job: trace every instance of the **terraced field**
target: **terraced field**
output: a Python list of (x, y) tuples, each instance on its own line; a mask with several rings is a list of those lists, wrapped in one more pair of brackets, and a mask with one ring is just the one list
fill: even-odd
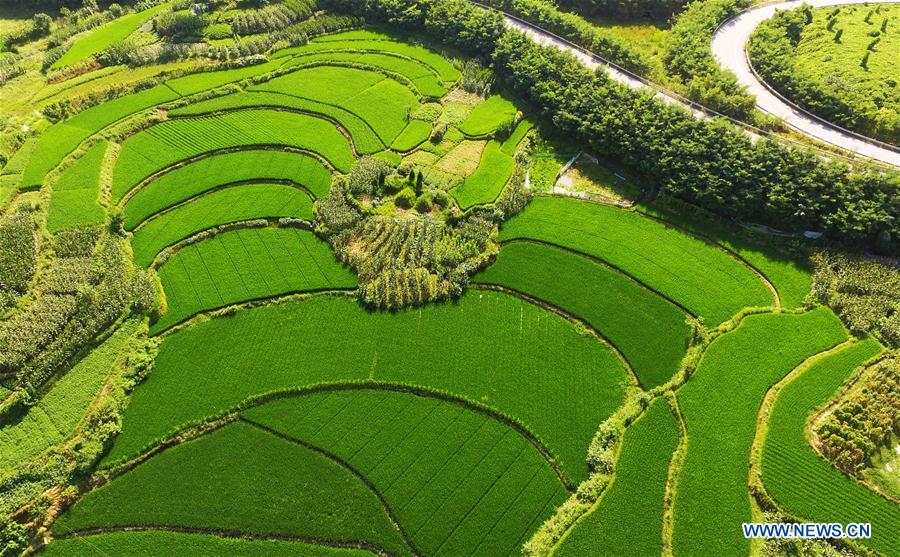
[[(617, 466), (614, 483), (589, 514), (579, 521), (560, 544), (556, 555), (561, 557), (596, 556), (641, 556), (658, 554), (662, 552), (664, 502), (668, 472), (673, 453), (678, 445), (680, 433), (676, 420), (664, 400), (657, 399), (627, 431)], [(621, 528), (624, 523), (628, 524), (628, 528)]]
[(312, 201), (305, 190), (289, 185), (252, 183), (220, 189), (190, 200), (186, 203), (166, 210), (145, 221), (133, 231), (132, 243), (136, 263), (146, 267), (161, 250), (196, 233), (220, 225), (261, 218), (285, 217), (312, 220)]
[[(876, 535), (857, 544), (889, 556), (897, 552), (897, 505), (845, 476), (819, 455), (806, 437), (807, 420), (883, 346), (876, 340), (853, 339), (832, 311), (815, 303), (809, 269), (768, 245), (683, 207), (594, 203), (588, 190), (548, 196), (561, 165), (583, 147), (557, 135), (554, 116), (507, 90), (511, 82), (468, 50), (502, 30), (502, 25), (465, 27), (450, 45), (391, 27), (429, 14), (429, 26), (464, 9), (444, 0), (409, 9), (402, 1), (384, 29), (304, 0), (273, 0), (265, 8), (207, 2), (200, 17), (167, 2), (99, 24), (106, 11), (53, 18), (54, 30), (74, 31), (67, 20), (94, 21), (75, 33), (40, 43), (64, 46), (16, 84), (39, 78), (47, 82), (14, 140), (23, 144), (0, 172), (0, 475), (0, 553), (50, 555), (423, 556), (711, 556), (751, 554), (739, 524), (760, 518), (747, 479), (791, 518), (829, 522), (871, 520)], [(148, 57), (109, 65), (111, 55)]]
[(846, 333), (838, 319), (827, 309), (822, 308), (802, 314), (768, 314), (747, 316), (733, 333), (718, 338), (709, 346), (692, 379), (677, 392), (686, 427), (689, 446), (678, 480), (678, 487), (674, 503), (674, 549), (676, 553), (690, 555), (749, 554), (749, 542), (738, 527), (726, 532), (714, 526), (721, 523), (738, 524), (751, 521), (751, 510), (747, 487), (750, 454), (759, 406), (767, 390), (806, 359), (845, 340)]
[(500, 240), (528, 239), (546, 242), (586, 254), (599, 259), (677, 303), (693, 315), (703, 317), (708, 325), (715, 325), (729, 318), (743, 307), (770, 306), (773, 302), (771, 294), (754, 272), (720, 249), (663, 224), (617, 208), (564, 198), (537, 197), (526, 209), (503, 226)]
[(159, 275), (168, 303), (168, 309), (164, 317), (152, 325), (151, 332), (159, 332), (199, 312), (223, 307), (235, 303), (297, 292), (342, 289), (349, 289), (356, 285), (356, 280), (352, 273), (335, 261), (327, 246), (309, 231), (293, 228), (276, 228), (268, 227), (228, 231), (186, 246), (180, 249), (160, 266)]
[(865, 340), (844, 346), (838, 351), (813, 363), (779, 392), (769, 418), (769, 428), (763, 446), (761, 465), (764, 485), (785, 511), (808, 520), (834, 520), (842, 522), (866, 521), (872, 524), (871, 546), (887, 555), (900, 551), (900, 510), (897, 505), (843, 475), (810, 446), (807, 435), (807, 422), (815, 411), (824, 405), (858, 367), (881, 352), (882, 348), (875, 340)]
[(512, 241), (502, 246), (497, 262), (475, 278), (478, 282), (501, 286), (551, 304), (584, 320), (611, 342), (629, 363), (645, 388), (656, 387), (667, 381), (678, 367), (685, 353), (690, 332), (685, 313), (676, 306), (618, 272), (588, 257), (546, 244), (518, 241)]

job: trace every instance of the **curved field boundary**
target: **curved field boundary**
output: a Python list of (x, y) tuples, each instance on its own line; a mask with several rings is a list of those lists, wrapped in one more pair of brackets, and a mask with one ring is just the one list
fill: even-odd
[(549, 494), (557, 502), (569, 495), (545, 460), (528, 442), (502, 422), (471, 412), (465, 407), (432, 398), (397, 392), (372, 390), (352, 390), (296, 397), (274, 402), (242, 412), (242, 417), (338, 455), (356, 467), (389, 502), (420, 553), (430, 555), (467, 555), (477, 546), (479, 555), (508, 555), (518, 549), (518, 539), (541, 510)]
[(408, 554), (408, 546), (377, 494), (371, 491), (369, 485), (340, 463), (319, 452), (281, 438), (242, 421), (234, 421), (226, 426), (166, 451), (85, 495), (55, 522), (53, 530), (62, 534), (95, 528), (152, 525), (187, 526), (229, 531), (238, 530), (263, 535), (286, 535), (301, 538), (328, 538), (349, 545), (371, 543), (387, 547), (395, 554)]
[(292, 184), (279, 184), (264, 182), (237, 185), (205, 192), (176, 206), (171, 207), (144, 221), (134, 229), (131, 240), (135, 263), (148, 268), (159, 253), (165, 249), (205, 230), (234, 223), (256, 219), (293, 218), (313, 221), (313, 199), (305, 188), (297, 187)]
[(159, 266), (158, 272), (169, 306), (167, 313), (150, 328), (152, 335), (189, 318), (199, 312), (230, 305), (236, 302), (256, 300), (282, 294), (356, 287), (356, 277), (335, 259), (328, 246), (310, 231), (292, 228), (233, 228), (218, 234), (206, 235), (199, 241), (181, 246)]
[(214, 416), (207, 417), (201, 421), (184, 424), (175, 432), (160, 439), (133, 458), (122, 462), (104, 463), (109, 471), (100, 481), (104, 482), (121, 475), (164, 450), (206, 434), (236, 420), (241, 412), (276, 401), (313, 394), (347, 390), (380, 390), (411, 394), (417, 396), (433, 398), (462, 407), (471, 412), (485, 416), (501, 423), (513, 430), (535, 448), (542, 456), (567, 491), (574, 492), (575, 487), (545, 444), (521, 422), (487, 405), (447, 392), (418, 385), (370, 380), (362, 380), (342, 383), (322, 383), (299, 388), (286, 389), (252, 396), (235, 406)]
[(376, 132), (384, 145), (388, 145), (400, 134), (407, 123), (409, 114), (421, 105), (421, 100), (413, 90), (401, 81), (386, 75), (382, 72), (361, 68), (327, 64), (317, 64), (315, 66), (284, 74), (250, 88), (251, 92), (259, 91), (274, 92), (296, 95), (298, 91), (307, 99), (338, 105), (368, 122)]
[(591, 510), (586, 514), (561, 538), (552, 554), (557, 557), (609, 556), (614, 557), (642, 557), (661, 553), (663, 541), (664, 507), (668, 474), (674, 454), (682, 440), (677, 420), (664, 398), (657, 398), (638, 419), (625, 430), (613, 478)]
[(369, 154), (382, 150), (385, 146), (375, 130), (368, 121), (351, 111), (338, 105), (280, 92), (251, 89), (237, 92), (195, 103), (167, 112), (172, 118), (197, 116), (207, 114), (215, 114), (255, 108), (287, 108), (300, 112), (323, 115), (337, 121), (353, 138), (354, 148), (358, 153)]
[(807, 435), (807, 427), (817, 408), (825, 404), (859, 368), (878, 356), (883, 349), (877, 341), (870, 339), (861, 341), (849, 341), (806, 362), (771, 390), (767, 398), (767, 402), (759, 417), (763, 432), (757, 436), (758, 461), (763, 485), (778, 507), (791, 516), (834, 522), (871, 522), (873, 538), (856, 542), (888, 555), (897, 554), (900, 549), (900, 506), (839, 471), (812, 448)]
[(320, 447), (296, 438), (278, 431), (261, 423), (251, 420), (244, 416), (240, 416), (238, 420), (251, 426), (285, 441), (296, 444), (317, 453), (334, 462), (349, 472), (368, 488), (380, 501), (385, 511), (407, 545), (415, 554), (420, 553), (406, 531), (401, 524), (392, 508), (384, 496), (368, 478), (349, 462), (341, 458), (337, 455)]
[(163, 176), (184, 167), (202, 160), (220, 155), (249, 151), (277, 151), (305, 155), (315, 159), (330, 171), (336, 170), (329, 161), (314, 151), (282, 144), (255, 144), (229, 147), (207, 151), (195, 156), (185, 158), (155, 172), (134, 185), (124, 195), (120, 195), (116, 205), (120, 208), (124, 208), (137, 193)]
[(513, 157), (502, 151), (500, 142), (491, 139), (485, 147), (478, 165), (474, 173), (466, 178), (461, 184), (451, 189), (450, 193), (457, 201), (462, 209), (465, 210), (477, 205), (485, 205), (495, 201), (512, 177), (515, 170), (515, 161)]
[[(611, 414), (624, 397), (627, 372), (613, 352), (565, 320), (512, 296), (487, 292), (470, 294), (454, 305), (428, 306), (395, 314), (366, 312), (347, 296), (306, 296), (301, 303), (270, 304), (247, 311), (228, 312), (230, 317), (204, 320), (165, 336), (153, 375), (135, 392), (126, 412), (124, 428), (107, 460), (113, 462), (145, 449), (147, 444), (184, 424), (221, 412), (256, 394), (328, 382), (370, 380), (423, 385), (483, 402), (522, 421), (551, 451), (561, 468), (577, 482), (588, 474), (583, 455), (600, 422)], [(411, 345), (411, 329), (443, 341), (426, 345), (422, 337)], [(547, 373), (546, 360), (565, 362), (565, 373)], [(186, 392), (180, 386), (184, 374), (190, 375), (198, 388)], [(170, 411), (160, 416), (155, 398), (162, 397)], [(534, 381), (543, 386), (531, 392), (521, 387)], [(299, 358), (316, 363), (298, 367)], [(569, 411), (561, 412), (553, 405), (562, 405)], [(423, 354), (421, 346), (434, 346)], [(483, 357), (491, 353), (490, 363)]]
[(714, 326), (728, 319), (743, 308), (769, 306), (772, 302), (771, 292), (754, 272), (720, 249), (671, 227), (633, 212), (605, 205), (558, 197), (538, 196), (523, 211), (503, 224), (500, 233), (501, 241), (519, 238), (530, 238), (554, 243), (604, 259), (671, 298), (692, 309), (691, 314), (705, 317), (708, 326)]
[(687, 323), (688, 315), (662, 298), (608, 266), (570, 251), (535, 242), (516, 240), (503, 244), (495, 263), (474, 277), (473, 281), (500, 285), (530, 295), (573, 314), (615, 345), (639, 378), (639, 384), (648, 389), (665, 384), (678, 371), (691, 340), (691, 326)]
[(268, 184), (281, 185), (303, 191), (311, 200), (315, 200), (316, 197), (311, 190), (302, 184), (289, 179), (274, 179), (261, 178), (257, 179), (250, 179), (224, 183), (203, 191), (191, 197), (187, 198), (165, 207), (150, 214), (135, 226), (130, 228), (126, 227), (126, 230), (133, 231), (139, 230), (148, 223), (163, 215), (188, 204), (199, 198), (208, 196), (220, 191), (243, 186), (248, 186)]
[[(774, 15), (777, 10), (790, 9), (800, 6), (802, 2), (790, 1), (751, 8), (721, 24), (714, 34), (711, 49), (718, 61), (736, 75), (739, 83), (749, 88), (756, 97), (756, 106), (763, 111), (781, 119), (794, 129), (813, 138), (856, 154), (895, 166), (900, 166), (900, 151), (897, 147), (850, 131), (811, 113), (793, 103), (777, 92), (756, 74), (746, 53), (746, 43), (757, 26)], [(895, 3), (897, 0), (805, 0), (815, 8), (839, 5), (856, 4)]]
[(350, 132), (339, 120), (332, 116), (324, 113), (311, 110), (284, 105), (272, 104), (262, 104), (258, 105), (238, 106), (226, 109), (218, 110), (208, 113), (203, 113), (192, 116), (177, 116), (165, 121), (188, 120), (194, 118), (214, 117), (217, 116), (256, 110), (275, 111), (310, 116), (326, 120), (335, 126), (347, 140), (354, 156), (358, 156), (360, 154), (356, 147), (353, 136)]
[[(592, 70), (602, 67), (611, 79), (631, 89), (648, 90), (658, 99), (665, 103), (680, 106), (698, 118), (717, 117), (726, 119), (743, 130), (751, 139), (765, 137), (792, 148), (810, 149), (827, 158), (840, 158), (849, 163), (858, 163), (859, 159), (854, 157), (857, 153), (841, 149), (837, 151), (820, 147), (815, 143), (798, 141), (755, 126), (719, 112), (668, 89), (662, 85), (632, 72), (573, 42), (539, 26), (509, 13), (480, 3), (475, 0), (466, 0), (485, 10), (497, 12), (503, 15), (506, 26), (521, 32), (534, 42), (568, 52), (576, 57), (578, 61)], [(869, 162), (884, 165), (882, 161), (861, 155)]]
[[(251, 542), (282, 541), (305, 545), (338, 549), (360, 550), (368, 553), (383, 556), (387, 555), (383, 548), (366, 543), (344, 544), (333, 541), (281, 535), (251, 535), (238, 531), (229, 531), (198, 528), (163, 526), (131, 526), (125, 527), (93, 528), (60, 536), (55, 536), (52, 540), (75, 540), (119, 533), (152, 533), (156, 532), (192, 535), (198, 535), (235, 540), (245, 540)], [(58, 551), (63, 551), (63, 555), (76, 555), (56, 548), (56, 546), (49, 546), (41, 554), (57, 555)], [(93, 549), (97, 545), (83, 539)], [(116, 550), (122, 550), (121, 544), (116, 543)], [(339, 557), (351, 557), (342, 553)]]
[(501, 247), (508, 244), (519, 243), (532, 243), (562, 250), (570, 253), (574, 255), (588, 259), (599, 265), (603, 266), (617, 272), (627, 279), (635, 284), (640, 286), (652, 294), (664, 300), (668, 303), (691, 317), (696, 318), (698, 315), (677, 301), (625, 271), (624, 269), (598, 256), (583, 252), (567, 246), (548, 241), (526, 237), (504, 240), (500, 242)]
[[(400, 83), (408, 88), (420, 99), (435, 100), (439, 99), (448, 93), (449, 88), (430, 67), (426, 67), (413, 59), (382, 52), (372, 51), (335, 50), (331, 51), (322, 51), (296, 56), (284, 64), (285, 68), (295, 68), (300, 69), (324, 65), (365, 69), (378, 72)], [(419, 65), (426, 69), (427, 73), (412, 77), (387, 64), (382, 65), (371, 59), (378, 56), (389, 57), (409, 63)], [(342, 60), (335, 55), (347, 54), (346, 59)]]
[[(459, 79), (461, 73), (442, 56), (426, 48), (408, 44), (385, 35), (383, 39), (371, 40), (350, 40), (342, 41), (339, 33), (330, 35), (327, 41), (315, 40), (305, 45), (286, 49), (275, 53), (272, 58), (277, 59), (289, 56), (301, 55), (308, 52), (321, 52), (327, 50), (337, 51), (348, 50), (381, 54), (388, 53), (412, 58), (435, 70), (444, 83), (452, 83)], [(363, 47), (359, 44), (368, 42), (377, 43), (373, 49)], [(324, 49), (319, 47), (324, 45)]]
[(690, 230), (672, 222), (644, 212), (638, 211), (633, 211), (638, 215), (674, 228), (686, 235), (694, 237), (726, 253), (739, 263), (744, 266), (757, 275), (760, 280), (769, 290), (773, 297), (775, 311), (780, 311), (782, 307), (781, 298), (779, 292), (771, 281), (761, 270), (735, 251), (730, 248), (723, 245), (710, 237), (695, 231)]
[[(808, 358), (845, 341), (847, 334), (839, 319), (825, 307), (801, 314), (773, 313), (747, 316), (734, 330), (720, 336), (711, 342), (692, 377), (679, 389), (677, 394), (688, 434), (688, 449), (678, 476), (674, 506), (673, 548), (676, 555), (712, 556), (750, 553), (750, 544), (736, 525), (752, 521), (748, 479), (757, 412), (769, 388)], [(722, 531), (721, 524), (735, 525), (732, 529)]]
[(518, 290), (507, 286), (489, 283), (473, 283), (470, 288), (478, 290), (489, 290), (504, 293), (521, 299), (531, 304), (556, 314), (582, 328), (615, 353), (629, 374), (630, 378), (636, 385), (642, 386), (631, 364), (622, 352), (612, 341), (601, 333), (585, 319), (551, 303)]
[(124, 195), (161, 171), (174, 165), (203, 155), (228, 149), (241, 148), (246, 149), (266, 145), (276, 145), (317, 152), (339, 170), (347, 173), (355, 159), (352, 144), (343, 131), (336, 127), (333, 122), (319, 116), (292, 113), (281, 110), (248, 110), (224, 115), (162, 121), (129, 137), (124, 142), (113, 173), (113, 197), (120, 201)]

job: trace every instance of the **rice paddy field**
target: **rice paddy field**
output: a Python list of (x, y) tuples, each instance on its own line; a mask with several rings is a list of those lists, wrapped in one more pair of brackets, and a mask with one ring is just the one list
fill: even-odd
[[(0, 110), (21, 133), (0, 176), (0, 555), (72, 556), (543, 557), (758, 555), (759, 546), (741, 536), (740, 523), (763, 519), (761, 502), (792, 520), (872, 521), (874, 536), (847, 546), (865, 557), (897, 555), (898, 505), (825, 460), (808, 435), (808, 425), (886, 344), (849, 328), (815, 297), (811, 270), (802, 261), (732, 225), (650, 199), (637, 172), (623, 169), (629, 186), (607, 204), (576, 181), (562, 194), (554, 185), (564, 165), (584, 147), (565, 137), (478, 60), (426, 36), (365, 23), (304, 0), (274, 0), (262, 8), (228, 0), (194, 8), (162, 1), (112, 18), (107, 10), (52, 15), (50, 36), (24, 42), (20, 53), (34, 66), (0, 87), (0, 99), (22, 98)], [(664, 33), (655, 25), (597, 19), (657, 57)], [(606, 180), (618, 179), (619, 163), (583, 152)], [(0, 12), (0, 30), (32, 25)]]

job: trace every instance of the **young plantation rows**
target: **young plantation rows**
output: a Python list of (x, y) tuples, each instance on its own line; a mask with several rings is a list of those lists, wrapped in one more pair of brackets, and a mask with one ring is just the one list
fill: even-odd
[[(886, 350), (875, 338), (854, 338), (831, 310), (807, 302), (812, 280), (807, 269), (727, 229), (659, 204), (623, 207), (533, 192), (532, 146), (552, 130), (475, 63), (425, 40), (367, 27), (323, 35), (242, 66), (161, 78), (150, 87), (97, 104), (49, 126), (20, 149), (0, 175), (0, 186), (46, 205), (46, 215), (9, 205), (0, 225), (0, 292), (4, 301), (0, 334), (0, 514), (2, 519), (40, 496), (48, 517), (33, 548), (39, 555), (438, 556), (547, 556), (746, 556), (756, 549), (739, 527), (771, 510), (799, 520), (872, 521), (873, 537), (857, 546), (886, 555), (900, 554), (900, 506), (832, 467), (808, 440), (808, 422), (861, 367)], [(56, 63), (61, 69), (95, 55), (155, 17), (152, 9), (130, 13), (79, 37)], [(100, 301), (119, 310), (65, 356), (74, 364), (55, 376), (40, 354), (58, 352), (84, 310)], [(27, 402), (16, 401), (21, 378), (30, 378)], [(84, 461), (68, 458), (87, 445), (93, 452)], [(126, 294), (107, 286), (111, 279), (128, 286)]]

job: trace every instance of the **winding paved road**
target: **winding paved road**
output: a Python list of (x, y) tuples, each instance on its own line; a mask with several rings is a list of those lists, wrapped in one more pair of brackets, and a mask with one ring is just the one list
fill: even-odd
[[(713, 53), (721, 65), (735, 73), (740, 83), (747, 86), (750, 92), (756, 96), (757, 108), (780, 118), (791, 127), (819, 141), (840, 147), (863, 156), (896, 166), (900, 166), (900, 150), (886, 144), (867, 139), (850, 131), (842, 129), (786, 101), (758, 79), (750, 65), (745, 52), (745, 46), (750, 36), (759, 24), (770, 18), (779, 10), (792, 9), (800, 6), (802, 2), (796, 0), (750, 9), (723, 24), (715, 33), (712, 44)], [(898, 0), (821, 0), (804, 0), (815, 8), (838, 5), (870, 3), (894, 3)]]
[[(894, 166), (900, 166), (900, 152), (873, 144), (850, 132), (844, 131), (800, 109), (794, 109), (774, 95), (756, 79), (744, 54), (744, 44), (757, 25), (775, 13), (776, 9), (788, 9), (801, 5), (798, 0), (753, 9), (723, 24), (714, 37), (713, 49), (719, 61), (734, 71), (741, 82), (746, 84), (757, 97), (757, 102), (761, 109), (780, 116), (795, 129), (818, 140)], [(504, 12), (499, 12), (504, 15), (506, 26), (522, 32), (538, 43), (567, 51), (591, 69), (602, 66), (613, 80), (635, 89), (651, 88), (656, 90), (655, 97), (665, 102), (681, 106), (689, 110), (697, 117), (704, 118), (709, 116), (688, 101), (652, 83), (586, 52), (576, 45), (543, 29)], [(830, 5), (864, 3), (866, 0), (806, 0), (815, 7)], [(743, 76), (739, 69), (732, 68), (724, 60), (734, 58), (745, 66), (750, 78)], [(743, 124), (744, 130), (753, 138), (759, 137), (759, 131)], [(869, 0), (870, 3), (891, 3), (899, 0)], [(486, 9), (495, 10), (474, 0), (469, 1)], [(722, 56), (721, 52), (729, 52), (729, 56)], [(743, 19), (749, 16), (753, 19)]]

